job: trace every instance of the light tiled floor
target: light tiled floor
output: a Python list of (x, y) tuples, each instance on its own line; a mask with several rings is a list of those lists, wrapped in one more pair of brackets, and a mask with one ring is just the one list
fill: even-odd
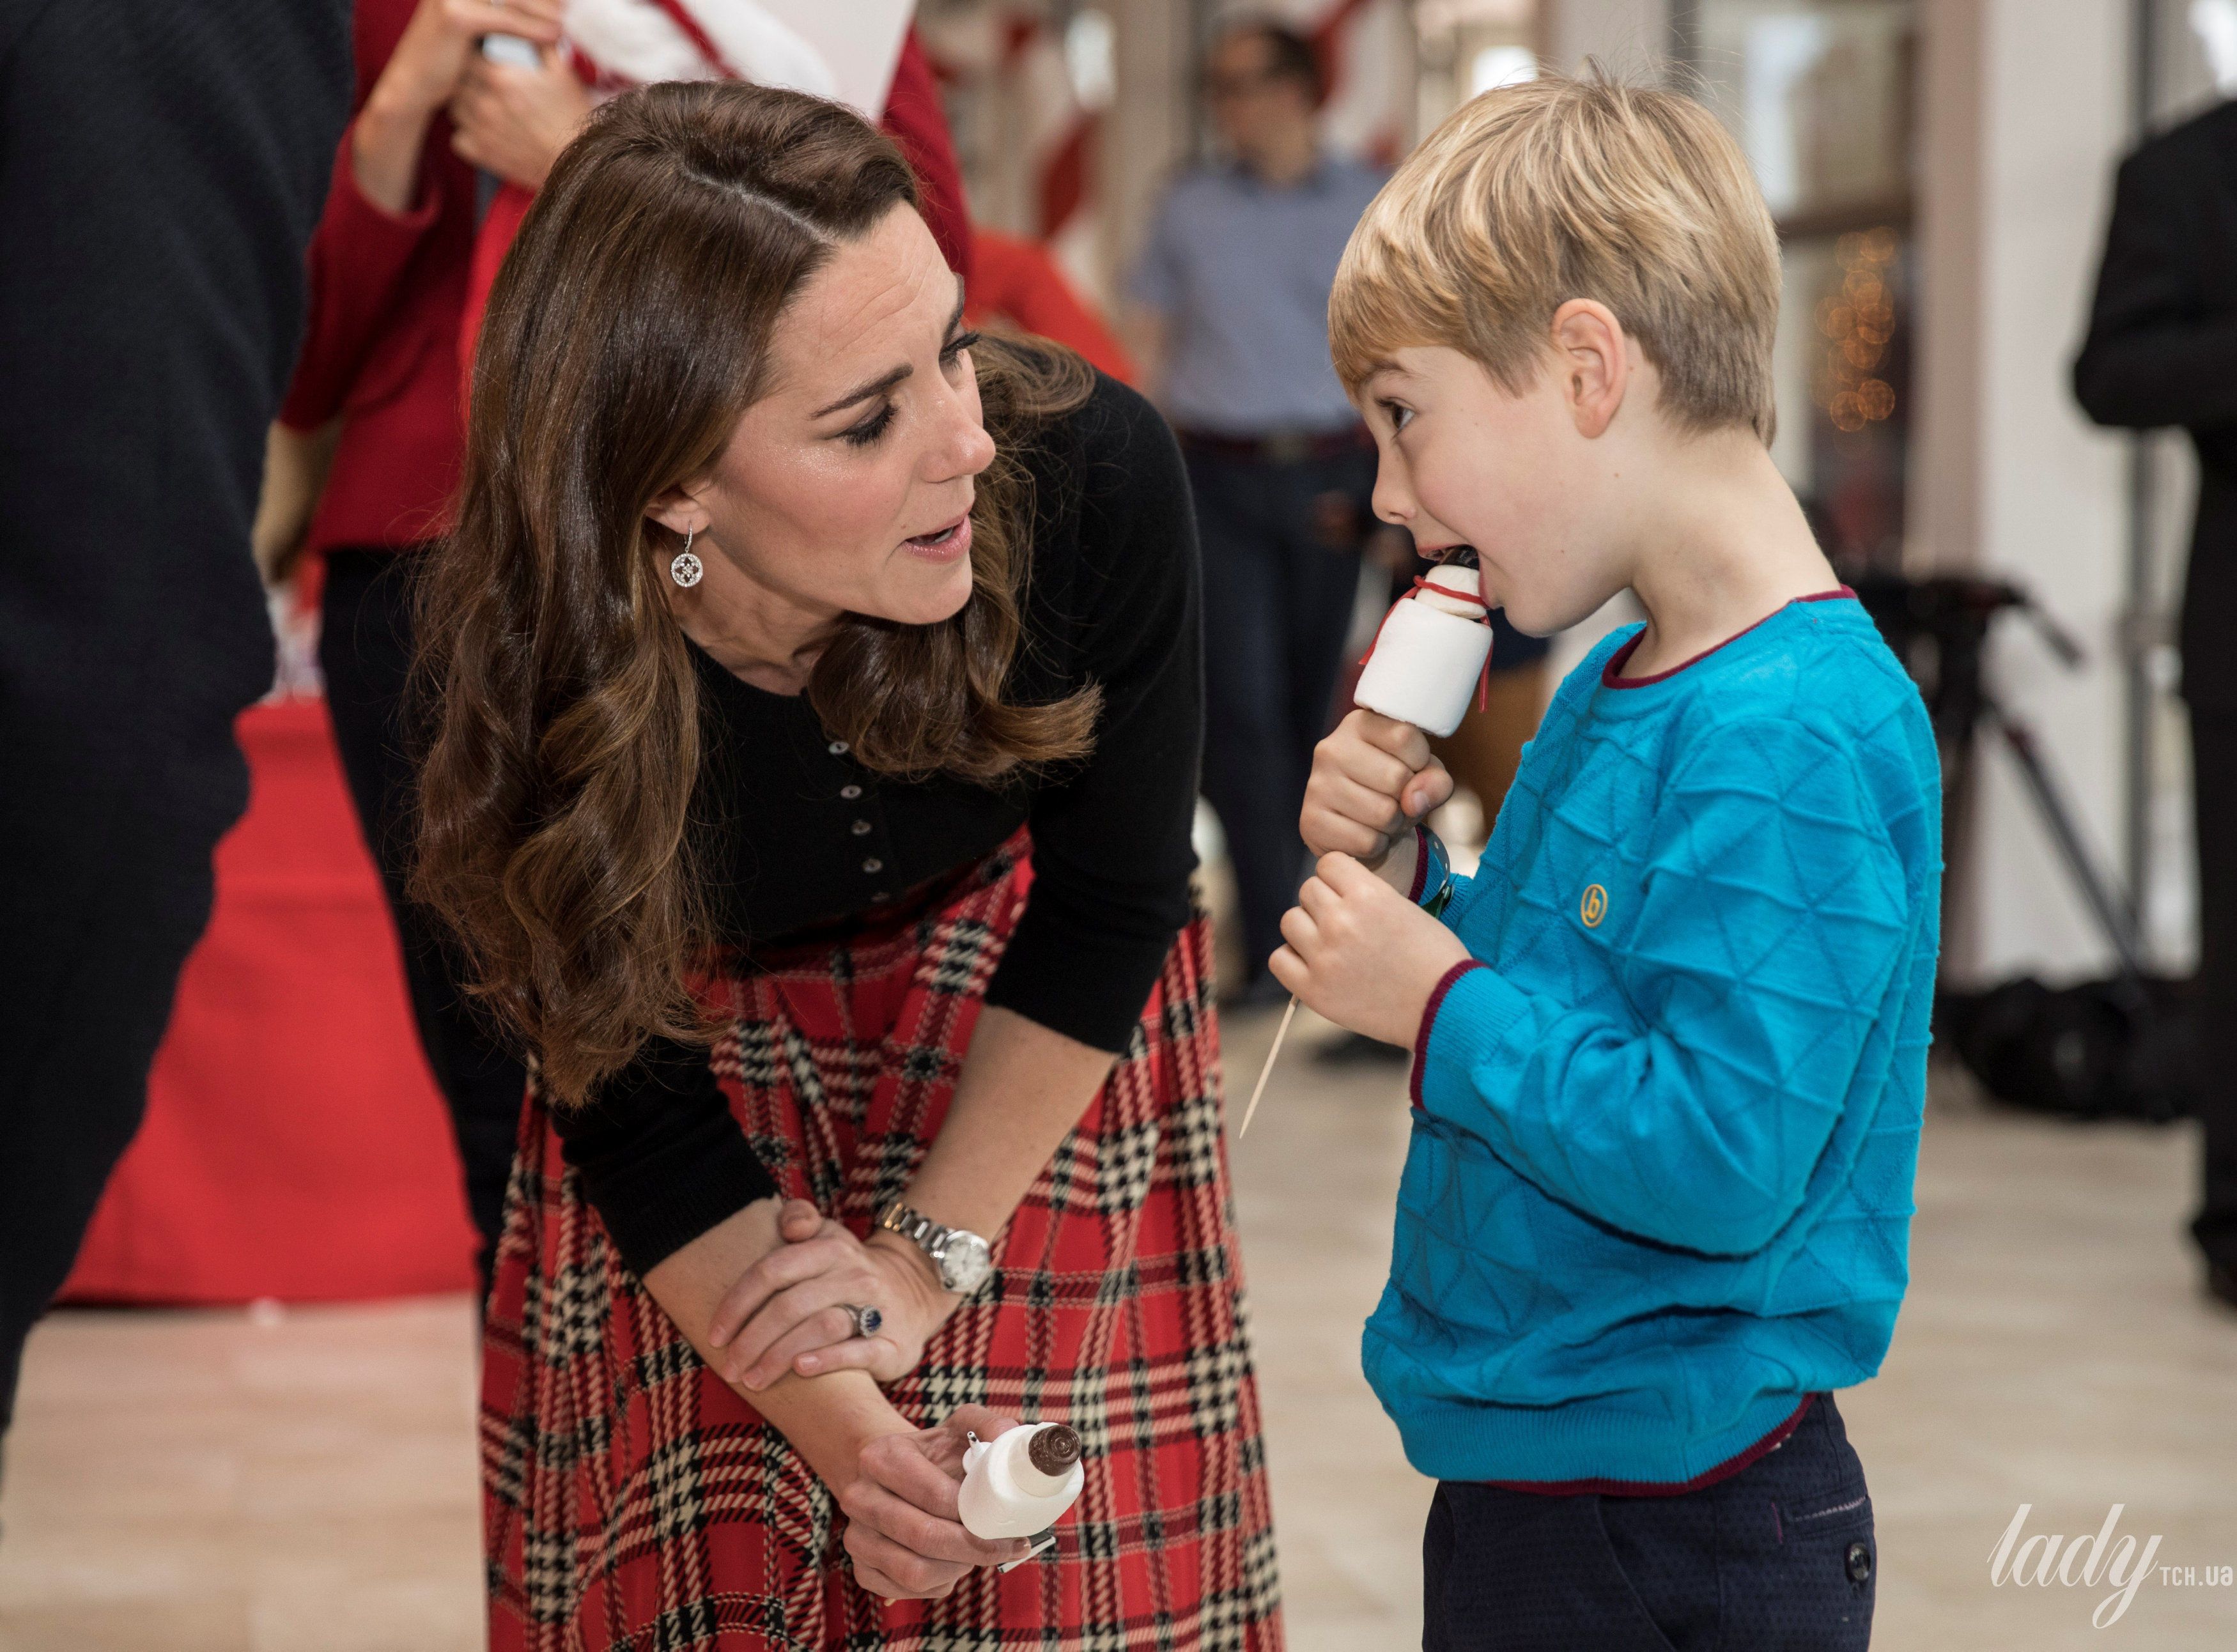
[[(1873, 1484), (1884, 1553), (1877, 1646), (1901, 1652), (2053, 1652), (2085, 1647), (2223, 1652), (2237, 1645), (2237, 1587), (2174, 1586), (2153, 1573), (2119, 1624), (2096, 1632), (2089, 1619), (2106, 1588), (1991, 1588), (1986, 1559), (2021, 1502), (2033, 1504), (2028, 1532), (2094, 1533), (2117, 1501), (2122, 1532), (2161, 1537), (2157, 1566), (2237, 1567), (2237, 1317), (2202, 1306), (2179, 1230), (2194, 1147), (2184, 1130), (2058, 1128), (1942, 1100), (1931, 1114), (1920, 1182), (1912, 1292), (1884, 1375), (1842, 1400)], [(460, 1652), (479, 1645), (468, 1314), (459, 1300), (266, 1314), (62, 1313), (34, 1339), (0, 1514), (0, 1648), (9, 1652)], [(1417, 1536), (1428, 1495), (1356, 1372), (1356, 1328), (1380, 1287), (1405, 1121), (1398, 1070), (1317, 1068), (1300, 1047), (1285, 1063), (1236, 1162), (1289, 1605), (1290, 1642), (1301, 1652), (1396, 1652), (1416, 1641)], [(1245, 1095), (1273, 1026), (1264, 1015), (1229, 1023), (1230, 1092)], [(1301, 1019), (1301, 1047), (1323, 1035)]]

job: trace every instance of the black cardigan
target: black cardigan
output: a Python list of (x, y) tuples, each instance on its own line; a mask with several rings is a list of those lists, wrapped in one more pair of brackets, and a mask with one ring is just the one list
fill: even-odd
[[(1024, 640), (1010, 680), (1015, 701), (1042, 703), (1094, 682), (1105, 697), (1092, 754), (1066, 772), (998, 788), (941, 777), (905, 783), (870, 773), (822, 731), (804, 699), (771, 694), (741, 681), (695, 648), (707, 730), (703, 811), (717, 823), (704, 845), (727, 939), (745, 951), (876, 916), (991, 852), (1023, 825), (1032, 827), (1035, 876), (1026, 911), (989, 984), (986, 999), (1099, 1050), (1122, 1050), (1190, 907), (1191, 834), (1201, 742), (1202, 676), (1197, 545), (1185, 476), (1172, 436), (1145, 399), (1101, 378), (1086, 405), (1045, 431), (1026, 459), (1036, 496)], [(586, 1107), (554, 1115), (565, 1152), (627, 1262), (640, 1274), (751, 1201), (776, 1191), (718, 1090), (703, 1050), (657, 1040)]]

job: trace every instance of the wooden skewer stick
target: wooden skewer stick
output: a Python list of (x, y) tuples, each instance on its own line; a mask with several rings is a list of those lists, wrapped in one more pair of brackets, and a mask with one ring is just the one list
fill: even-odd
[(1293, 995), (1278, 1028), (1276, 1037), (1257, 1080), (1237, 1133), (1238, 1141), (1245, 1135), (1264, 1094), (1298, 1007), (1298, 999)]

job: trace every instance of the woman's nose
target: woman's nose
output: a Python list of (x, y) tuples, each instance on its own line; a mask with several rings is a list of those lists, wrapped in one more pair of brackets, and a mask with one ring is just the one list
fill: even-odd
[(946, 399), (941, 432), (932, 451), (929, 481), (944, 482), (980, 474), (992, 464), (995, 455), (995, 444), (984, 426), (971, 399), (960, 394), (950, 394)]

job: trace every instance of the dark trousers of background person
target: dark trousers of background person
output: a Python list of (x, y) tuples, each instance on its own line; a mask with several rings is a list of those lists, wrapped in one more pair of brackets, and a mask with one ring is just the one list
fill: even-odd
[(1548, 1495), (1480, 1484), (1440, 1482), (1424, 1536), (1424, 1652), (1864, 1652), (1870, 1642), (1877, 1562), (1873, 1512), (1862, 1469), (1831, 1395), (1818, 1395), (1788, 1439), (1737, 1473), (1693, 1491), (1666, 1496)]
[(2226, 1271), (2237, 1287), (2237, 713), (2192, 709), (2191, 714), (2201, 948), (2193, 1010), (2199, 1068), (2194, 1105), (2203, 1128), (2202, 1198), (2192, 1230), (2211, 1267)]
[(1332, 697), (1359, 586), (1359, 549), (1375, 524), (1370, 503), (1376, 460), (1362, 431), (1307, 440), (1258, 442), (1184, 434), (1182, 439), (1196, 507), (1204, 569), (1206, 721), (1203, 790), (1222, 823), (1237, 885), (1245, 950), (1256, 986), (1264, 991), (1266, 958), (1282, 944), (1279, 920), (1296, 899), (1306, 855), (1297, 826), (1314, 746), (1330, 727)]
[(483, 1247), (478, 1265), (485, 1287), (499, 1231), (526, 1080), (525, 1066), (459, 990), (454, 951), (443, 941), (431, 915), (404, 894), (411, 859), (413, 738), (406, 722), (407, 688), (412, 654), (412, 593), (416, 552), (340, 549), (327, 552), (319, 654), (339, 753), (365, 835), (378, 865), (399, 937), (409, 996), (422, 1049), (450, 1110), (463, 1165), (469, 1211)]
[(280, 400), (302, 327), (305, 250), (320, 211), (351, 89), (350, 9), (343, 0), (63, 0), (0, 7), (0, 1428), (10, 1415), (22, 1346), (68, 1273), (108, 1176), (144, 1116), (147, 1075), (169, 1015), (178, 971), (208, 918), (214, 846), (245, 806), (247, 776), (232, 724), (273, 681), (274, 645), (248, 546), (267, 425)]

